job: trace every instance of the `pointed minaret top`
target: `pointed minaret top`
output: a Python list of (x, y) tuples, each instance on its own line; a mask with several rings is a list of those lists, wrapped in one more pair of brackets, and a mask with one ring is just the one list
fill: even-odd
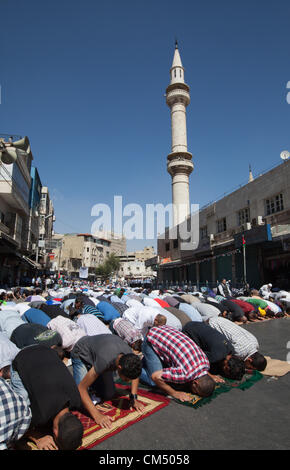
[(252, 182), (254, 180), (252, 172), (251, 165), (249, 165), (249, 178), (248, 182)]
[(178, 47), (178, 43), (176, 39), (175, 44), (175, 48), (173, 60), (171, 70), (170, 68), (171, 83), (170, 81), (171, 84), (178, 83), (183, 83), (184, 85), (184, 69), (182, 64)]
[(174, 56), (173, 60), (172, 67), (183, 67), (182, 64), (178, 47), (177, 39), (176, 41), (175, 44), (175, 49)]

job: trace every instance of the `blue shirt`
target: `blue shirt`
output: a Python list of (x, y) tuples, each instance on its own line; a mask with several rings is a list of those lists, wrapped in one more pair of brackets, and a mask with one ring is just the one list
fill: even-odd
[(179, 306), (179, 310), (183, 311), (192, 321), (202, 322), (202, 318), (200, 314), (197, 309), (193, 307), (193, 306), (186, 303), (180, 303)]
[(27, 322), (32, 323), (36, 323), (45, 326), (47, 326), (47, 324), (51, 319), (48, 315), (41, 310), (33, 308), (28, 309), (23, 316), (23, 318), (27, 320)]
[(105, 322), (109, 322), (114, 319), (120, 317), (120, 314), (116, 308), (108, 302), (102, 301), (98, 303), (97, 308), (103, 315), (103, 319)]

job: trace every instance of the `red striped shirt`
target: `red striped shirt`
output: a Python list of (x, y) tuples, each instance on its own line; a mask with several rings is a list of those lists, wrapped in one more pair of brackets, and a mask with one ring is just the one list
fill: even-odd
[(210, 367), (209, 362), (205, 354), (196, 343), (183, 333), (169, 326), (165, 325), (160, 327), (154, 327), (150, 329), (147, 336), (147, 340), (166, 367), (163, 370), (162, 379), (168, 382), (183, 383), (192, 381), (206, 375)]

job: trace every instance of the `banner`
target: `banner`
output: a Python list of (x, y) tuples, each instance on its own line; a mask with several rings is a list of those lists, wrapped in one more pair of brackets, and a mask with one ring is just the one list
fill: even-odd
[(81, 267), (79, 270), (79, 278), (83, 279), (87, 279), (88, 277), (88, 267)]

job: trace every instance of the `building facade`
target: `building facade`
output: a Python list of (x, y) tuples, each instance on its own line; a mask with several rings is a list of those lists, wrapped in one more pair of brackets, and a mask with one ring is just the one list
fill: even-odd
[(99, 233), (97, 236), (87, 233), (81, 234), (53, 234), (53, 244), (51, 252), (53, 256), (52, 265), (52, 269), (65, 274), (71, 277), (78, 277), (80, 268), (88, 268), (88, 273), (94, 275), (97, 267), (104, 262), (107, 257), (113, 253), (119, 256), (123, 255), (126, 248), (126, 239), (122, 238), (112, 238), (103, 233)]
[(157, 276), (156, 271), (155, 272), (149, 264), (147, 267), (146, 261), (150, 259), (155, 255), (154, 249), (151, 245), (150, 247), (145, 247), (141, 252), (141, 250), (134, 252), (128, 253), (124, 256), (119, 256), (120, 264), (120, 268), (118, 274), (119, 278), (123, 280), (144, 280), (149, 278), (153, 278)]
[(0, 284), (4, 286), (16, 285), (28, 278), (31, 272), (31, 269), (37, 267), (29, 257), (31, 252), (27, 237), (29, 229), (30, 209), (31, 165), (33, 158), (30, 147), (29, 139), (27, 137), (15, 141), (13, 136), (8, 141), (4, 138), (0, 138), (0, 231)]

